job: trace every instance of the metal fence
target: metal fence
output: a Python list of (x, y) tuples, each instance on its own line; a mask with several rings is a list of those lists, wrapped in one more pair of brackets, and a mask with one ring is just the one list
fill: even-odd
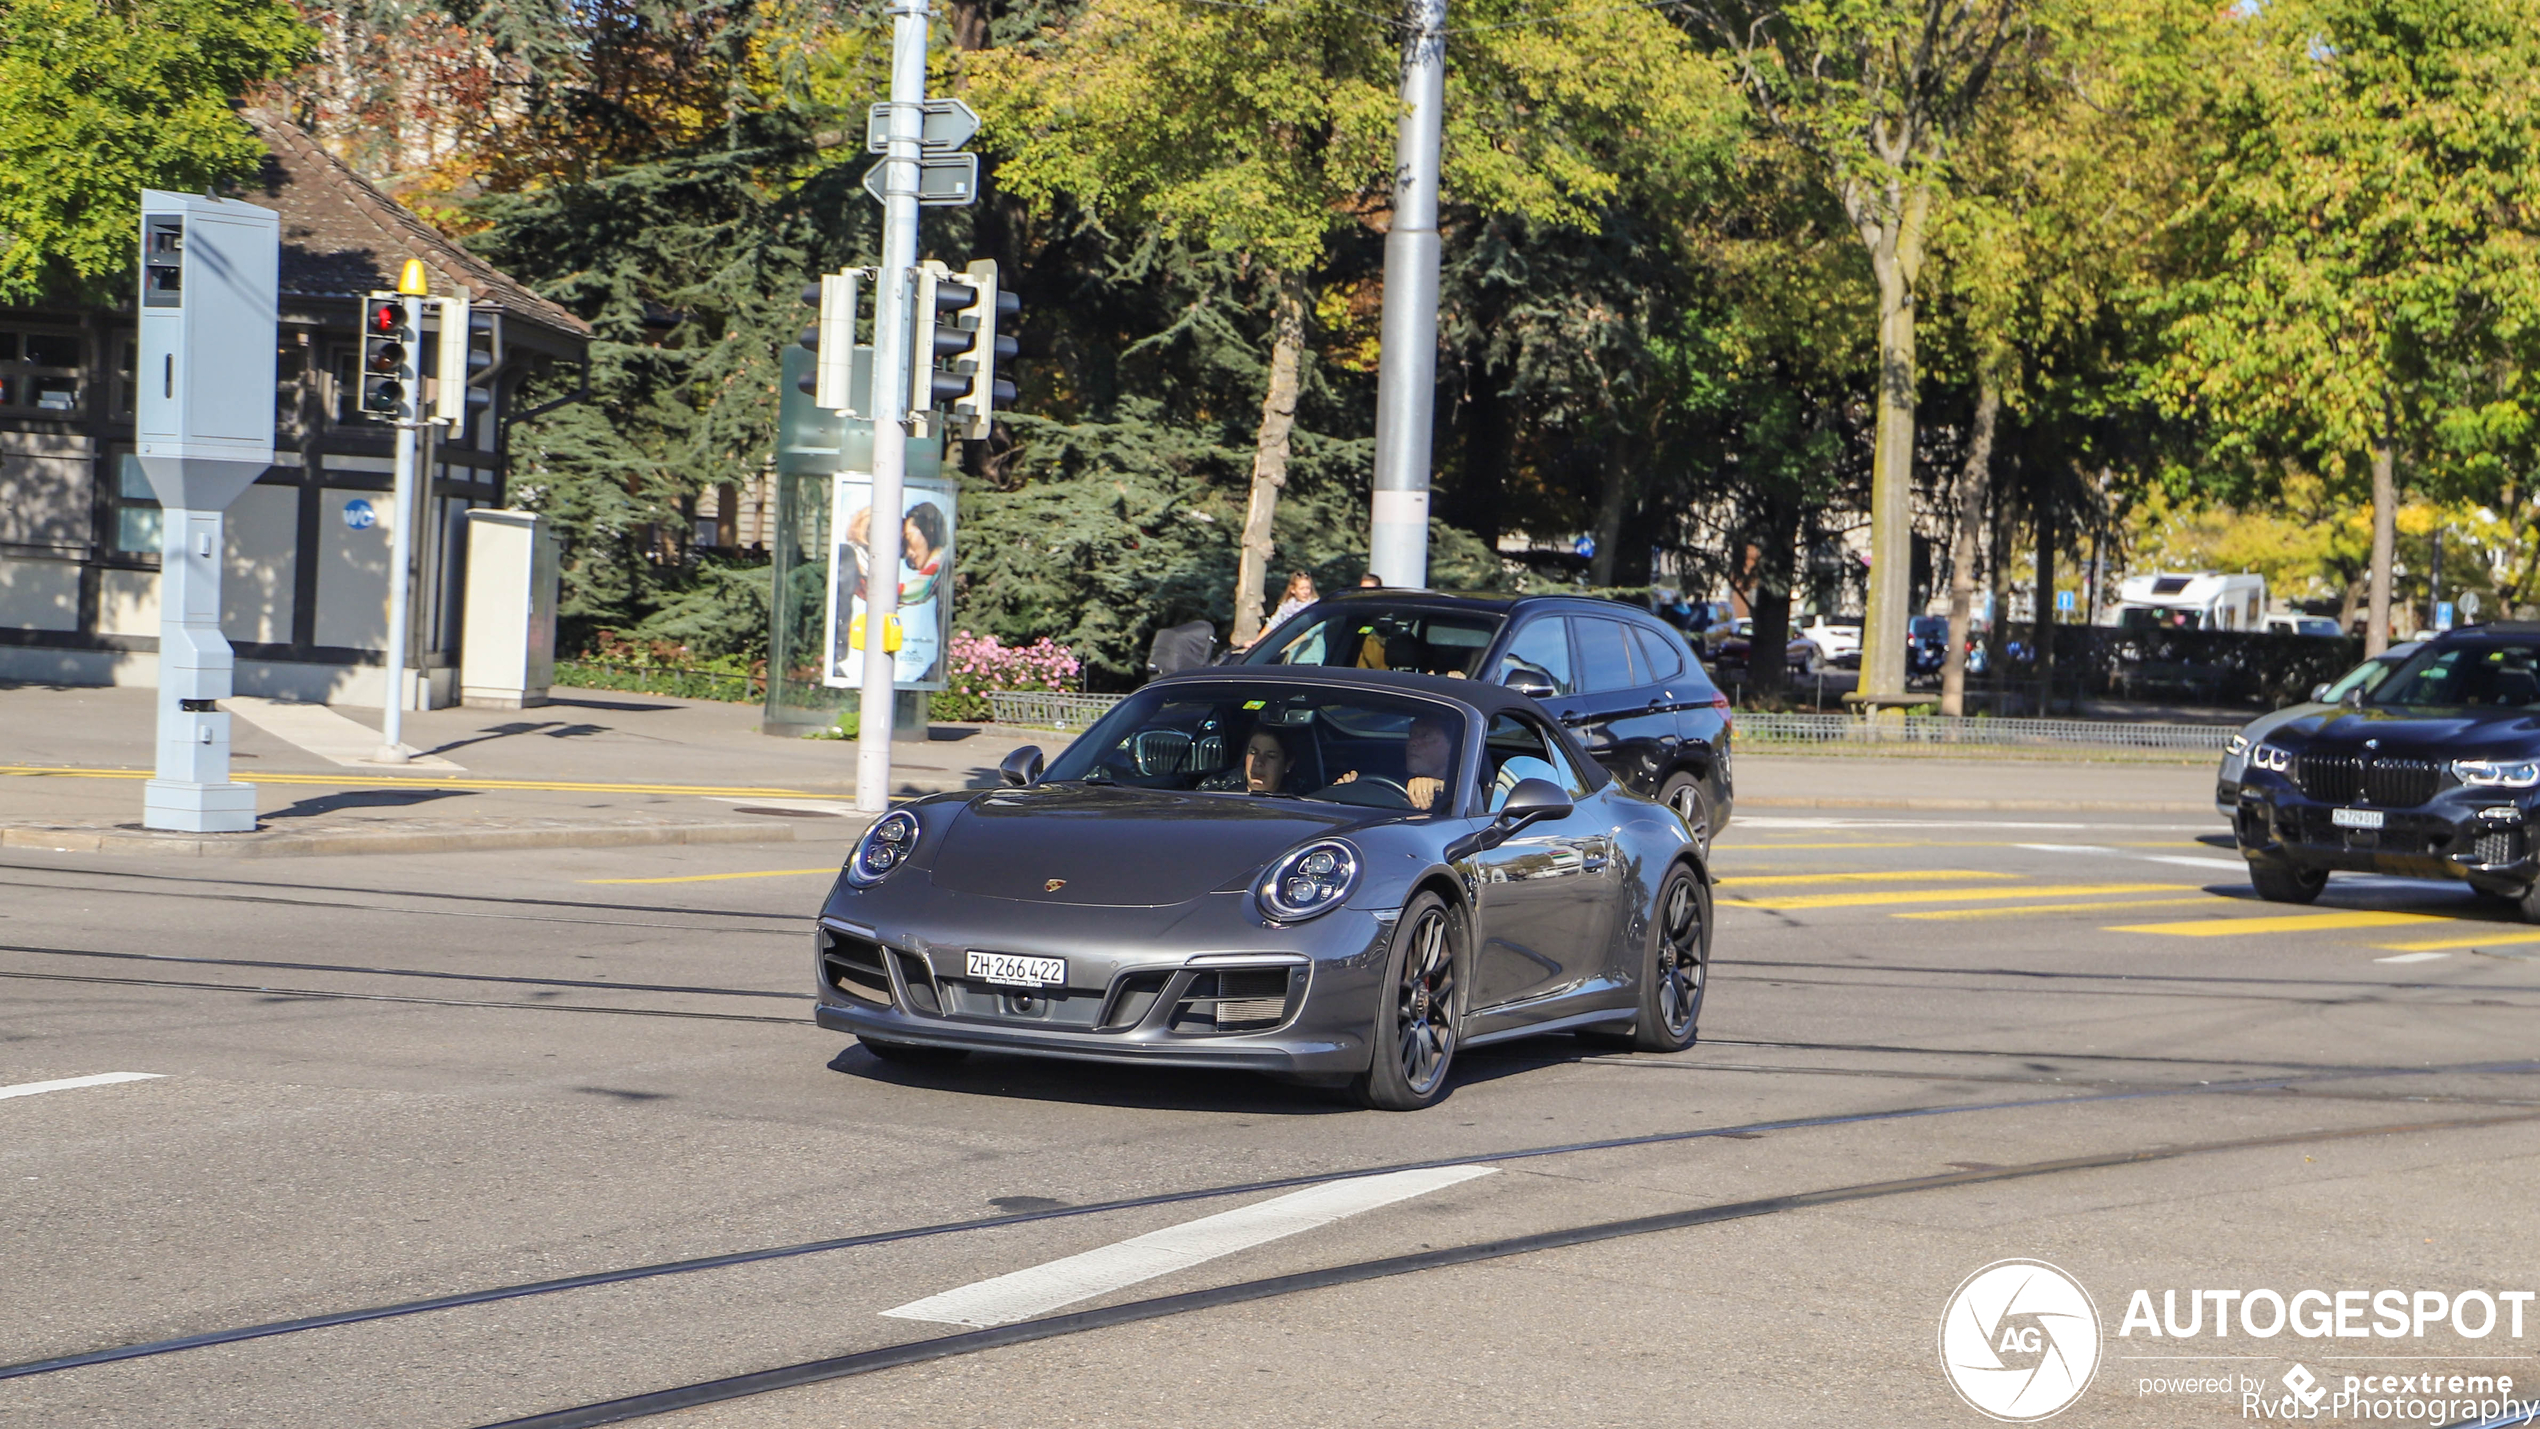
[(2006, 747), (2010, 746), (2048, 747), (2081, 746), (2187, 753), (2221, 753), (2236, 730), (2234, 726), (2112, 722), (2032, 718), (1962, 718), (1914, 715), (1882, 720), (1858, 718), (1848, 714), (1740, 713), (1734, 718), (1738, 746), (1777, 745), (1817, 747), (1885, 745)]
[[(1840, 714), (1739, 712), (1735, 717), (1736, 742), (1742, 747), (1788, 746), (1830, 749), (1867, 746), (2096, 747), (2193, 754), (2222, 752), (2235, 731), (2233, 726), (1994, 717), (1961, 718), (1915, 715), (1875, 720)], [(1077, 730), (1087, 727), (1117, 704), (1120, 696), (1039, 692), (988, 692), (988, 697), (999, 724)]]
[(1076, 730), (1089, 726), (1108, 712), (1122, 697), (1115, 695), (1066, 693), (1037, 691), (987, 691), (996, 724)]

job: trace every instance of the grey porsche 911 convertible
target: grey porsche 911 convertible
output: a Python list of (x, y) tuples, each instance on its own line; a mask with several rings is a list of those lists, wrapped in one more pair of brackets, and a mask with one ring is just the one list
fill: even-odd
[(862, 837), (825, 902), (816, 935), (817, 1019), (886, 1059), (913, 1063), (987, 1051), (1121, 1063), (1247, 1069), (1351, 1089), (1367, 1106), (1408, 1111), (1441, 1098), (1458, 1048), (1564, 1029), (1650, 1051), (1679, 1051), (1694, 1042), (1706, 982), (1712, 903), (1701, 853), (1674, 812), (1615, 784), (1532, 699), (1489, 683), (1386, 672), (1222, 667), (1158, 679), (1124, 701), (1047, 766), (1028, 748), (1006, 762), (1006, 788), (928, 796), (884, 815)]

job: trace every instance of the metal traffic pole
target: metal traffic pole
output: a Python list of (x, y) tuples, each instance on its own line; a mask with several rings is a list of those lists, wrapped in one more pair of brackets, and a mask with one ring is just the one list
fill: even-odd
[(1427, 585), (1427, 545), (1440, 257), (1438, 223), (1446, 0), (1409, 0), (1409, 31), (1403, 53), (1395, 201), (1385, 249), (1369, 567), (1388, 585), (1418, 587)]
[(410, 581), (413, 546), (413, 510), (422, 417), (419, 373), (423, 300), (427, 284), (419, 262), (409, 261), (399, 283), (409, 356), (406, 399), (396, 425), (394, 482), (391, 503), (388, 618), (382, 744), (372, 759), (377, 763), (404, 764), (410, 758), (402, 742), (402, 719), (410, 622)]
[(901, 554), (911, 356), (907, 351), (909, 274), (916, 260), (929, 10), (925, 0), (900, 0), (889, 8), (894, 20), (894, 49), (883, 174), (884, 226), (876, 295), (873, 373), (873, 465), (867, 547), (857, 769), (857, 808), (877, 815), (889, 807), (896, 659), (887, 636), (895, 624)]

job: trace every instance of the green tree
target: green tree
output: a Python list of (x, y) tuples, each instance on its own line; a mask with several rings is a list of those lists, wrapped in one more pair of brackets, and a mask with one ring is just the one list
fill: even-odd
[(1874, 565), (1861, 662), (1863, 690), (1897, 694), (1904, 684), (1910, 526), (1916, 440), (1918, 304), (1935, 203), (1948, 191), (1955, 152), (2005, 62), (2024, 62), (2041, 38), (2027, 0), (1802, 0), (1789, 4), (1745, 0), (1686, 0), (1687, 21), (1726, 53), (1760, 123), (1807, 160), (1840, 205), (1868, 257), (1877, 297), (1877, 411), (1870, 507)]
[(316, 38), (289, 0), (0, 0), (0, 302), (30, 302), (50, 288), (102, 289), (127, 276), (135, 259), (140, 189), (202, 190), (253, 174), (265, 153), (233, 106), (249, 88), (286, 73), (310, 52)]
[(2378, 654), (2389, 638), (2399, 466), (2408, 462), (2435, 476), (2474, 468), (2530, 429), (2520, 393), (2540, 312), (2540, 268), (2531, 261), (2540, 215), (2540, 10), (2527, 0), (2273, 0), (2236, 20), (2230, 46), (2215, 57), (2197, 169), (2205, 177), (2183, 218), (2189, 273), (2155, 300), (2170, 346), (2154, 377), (2165, 400), (2210, 425), (2219, 450), (2249, 459), (2287, 452), (2326, 469), (2368, 469), (2373, 513), (2366, 649)]
[[(1314, 307), (1313, 283), (1339, 233), (1378, 222), (1391, 194), (1399, 67), (1398, 37), (1343, 0), (1310, 0), (1274, 7), (1185, 8), (1162, 0), (1097, 0), (1041, 45), (971, 56), (965, 73), (1002, 160), (998, 180), (1045, 212), (1063, 197), (1115, 228), (1148, 230), (1238, 255), (1252, 268), (1271, 316), (1271, 350), (1255, 440), (1237, 582), (1235, 639), (1248, 640), (1257, 628)], [(1587, 224), (1618, 189), (1617, 169), (1659, 165), (1719, 132), (1721, 87), (1681, 38), (1642, 11), (1587, 12), (1587, 20), (1554, 26), (1518, 16), (1507, 0), (1490, 0), (1461, 14), (1469, 28), (1449, 37), (1445, 196), (1478, 211), (1520, 213), (1547, 223)]]

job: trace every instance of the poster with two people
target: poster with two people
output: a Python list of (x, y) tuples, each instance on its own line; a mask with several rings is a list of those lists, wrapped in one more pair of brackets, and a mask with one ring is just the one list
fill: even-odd
[[(894, 683), (898, 689), (935, 690), (945, 688), (956, 508), (955, 488), (947, 479), (912, 477), (905, 479), (900, 568), (897, 573), (898, 613), (903, 639), (895, 658)], [(852, 623), (864, 615), (872, 574), (867, 570), (872, 503), (870, 475), (844, 472), (835, 478), (830, 528), (834, 542), (827, 617), (829, 645), (823, 684), (852, 689), (862, 686), (863, 654), (849, 643)]]

